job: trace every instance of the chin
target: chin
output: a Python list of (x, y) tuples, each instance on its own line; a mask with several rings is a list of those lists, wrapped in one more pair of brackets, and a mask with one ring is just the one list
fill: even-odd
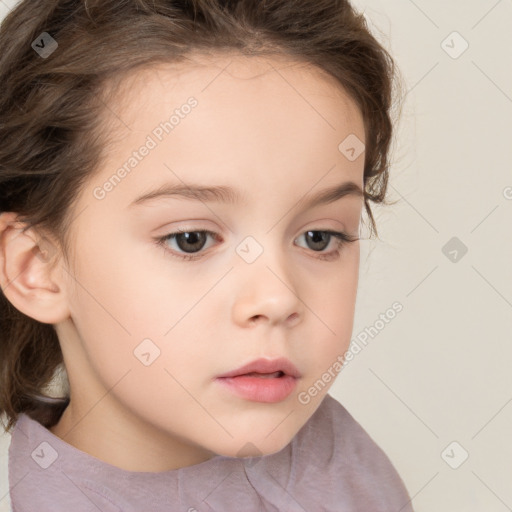
[(275, 431), (266, 438), (264, 432), (271, 432), (276, 426), (266, 429), (258, 428), (260, 434), (255, 436), (254, 430), (246, 435), (238, 435), (234, 439), (230, 439), (228, 443), (215, 447), (214, 450), (216, 454), (231, 457), (257, 457), (265, 455), (270, 455), (279, 452), (291, 442), (294, 436), (295, 432), (283, 432), (278, 436)]

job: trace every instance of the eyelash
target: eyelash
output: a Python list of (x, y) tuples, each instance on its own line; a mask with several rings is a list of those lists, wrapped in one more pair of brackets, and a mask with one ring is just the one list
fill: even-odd
[[(214, 232), (207, 230), (190, 230), (184, 229), (164, 235), (166, 236), (155, 239), (158, 245), (162, 247), (166, 253), (170, 253), (174, 257), (187, 261), (192, 261), (200, 259), (202, 256), (201, 252), (193, 255), (181, 254), (169, 249), (166, 243), (169, 240), (174, 238), (178, 235), (184, 233), (203, 233), (212, 236), (217, 242), (221, 238)], [(302, 234), (309, 232), (316, 232), (325, 233), (337, 238), (336, 249), (328, 253), (324, 253), (321, 251), (311, 251), (320, 254), (317, 258), (324, 261), (331, 261), (337, 259), (343, 246), (360, 239), (358, 237), (354, 237), (345, 233), (331, 230), (318, 230), (310, 229)]]

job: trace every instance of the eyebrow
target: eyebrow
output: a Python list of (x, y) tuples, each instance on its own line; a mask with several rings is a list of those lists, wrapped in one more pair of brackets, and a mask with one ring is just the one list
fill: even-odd
[[(238, 190), (228, 186), (204, 186), (197, 184), (165, 184), (157, 189), (143, 194), (135, 199), (128, 207), (144, 204), (156, 199), (167, 198), (182, 198), (202, 201), (205, 202), (219, 202), (238, 205), (247, 197)], [(360, 186), (353, 182), (349, 181), (322, 190), (314, 194), (310, 194), (302, 198), (298, 203), (304, 209), (312, 208), (319, 205), (332, 203), (346, 196), (364, 197), (364, 193)]]

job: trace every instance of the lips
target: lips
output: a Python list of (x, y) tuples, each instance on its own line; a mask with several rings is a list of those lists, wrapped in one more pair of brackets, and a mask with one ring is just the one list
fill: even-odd
[(245, 376), (250, 377), (272, 378), (277, 378), (281, 377), (286, 374), (281, 371), (276, 371), (278, 372), (270, 373), (261, 373), (253, 372), (245, 374)]
[(280, 358), (272, 360), (260, 358), (232, 371), (226, 373), (217, 377), (218, 378), (228, 378), (242, 376), (251, 376), (265, 378), (277, 378), (285, 376), (300, 378), (301, 374), (292, 362), (285, 358)]
[(297, 368), (287, 358), (280, 358), (272, 360), (260, 358), (232, 371), (226, 373), (217, 377), (215, 381), (221, 385), (223, 389), (243, 399), (256, 402), (269, 403), (274, 403), (281, 402), (288, 398), (296, 387), (299, 379), (301, 375)]

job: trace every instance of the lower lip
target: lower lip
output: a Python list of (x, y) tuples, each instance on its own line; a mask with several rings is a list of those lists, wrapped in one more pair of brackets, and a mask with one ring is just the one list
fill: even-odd
[(216, 380), (225, 386), (236, 395), (246, 399), (259, 402), (272, 403), (280, 402), (289, 396), (295, 388), (297, 384), (297, 379), (291, 376), (287, 375), (280, 377), (258, 377), (242, 375), (244, 376), (216, 378)]

